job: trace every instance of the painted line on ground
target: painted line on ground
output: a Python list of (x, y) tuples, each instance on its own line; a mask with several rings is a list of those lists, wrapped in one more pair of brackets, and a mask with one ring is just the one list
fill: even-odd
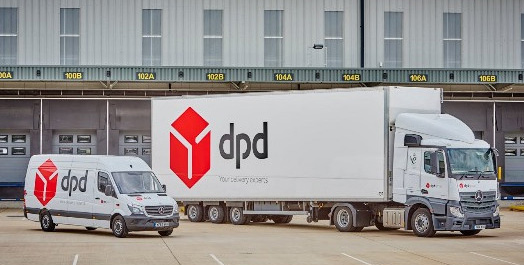
[(360, 262), (367, 265), (373, 265), (369, 263), (355, 257), (349, 255), (345, 253), (340, 253), (343, 255), (350, 258)]
[(73, 262), (73, 265), (77, 265), (78, 259), (78, 254), (76, 254)]
[(502, 262), (515, 265), (519, 265), (519, 264), (507, 261), (500, 259), (485, 255), (474, 252), (469, 252), (472, 254), (473, 254), (484, 257), (488, 258)]
[(215, 255), (211, 254), (209, 254), (217, 263), (221, 265), (226, 265), (220, 261)]

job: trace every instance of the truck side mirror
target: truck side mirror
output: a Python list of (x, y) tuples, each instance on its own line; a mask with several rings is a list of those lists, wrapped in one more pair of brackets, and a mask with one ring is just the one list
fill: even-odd
[(168, 191), (166, 189), (166, 185), (164, 184), (163, 183), (162, 188), (164, 191), (164, 192)]
[(110, 185), (106, 185), (104, 194), (107, 196), (112, 196), (113, 194), (112, 186)]

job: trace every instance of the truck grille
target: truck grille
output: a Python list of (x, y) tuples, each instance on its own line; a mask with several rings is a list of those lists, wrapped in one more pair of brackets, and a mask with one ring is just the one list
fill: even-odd
[(496, 204), (496, 191), (487, 191), (482, 193), (482, 199), (479, 201), (477, 201), (476, 196), (476, 192), (464, 192), (460, 193), (460, 199), (462, 207), (465, 212), (469, 212), (478, 213), (490, 211)]
[(173, 206), (167, 205), (164, 205), (160, 206), (146, 206), (145, 209), (147, 214), (151, 216), (168, 216), (172, 214), (173, 210)]

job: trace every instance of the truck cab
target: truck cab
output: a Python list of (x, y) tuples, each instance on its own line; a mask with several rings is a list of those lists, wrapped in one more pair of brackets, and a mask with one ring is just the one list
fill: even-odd
[[(393, 169), (393, 200), (398, 203), (404, 204), (403, 213), (404, 219), (401, 225), (419, 236), (432, 236), (437, 231), (459, 231), (465, 235), (473, 235), (478, 233), (483, 229), (500, 228), (499, 206), (497, 202), (498, 192), (498, 185), (496, 175), (496, 152), (489, 144), (482, 140), (476, 140), (472, 131), (464, 123), (452, 116), (444, 114), (422, 114), (404, 113), (397, 117), (395, 125), (395, 133)], [(386, 227), (392, 227), (392, 222), (388, 222), (388, 213), (384, 212), (384, 223)]]

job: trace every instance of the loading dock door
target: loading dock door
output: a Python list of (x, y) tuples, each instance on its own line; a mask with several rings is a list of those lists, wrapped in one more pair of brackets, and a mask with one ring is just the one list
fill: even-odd
[(0, 131), (0, 182), (8, 183), (15, 182), (24, 182), (27, 167), (30, 157), (30, 138), (29, 131)]
[(58, 130), (53, 132), (53, 136), (52, 151), (55, 154), (68, 154), (89, 155), (93, 155), (97, 154), (96, 145), (97, 147), (96, 131), (92, 130), (80, 131), (64, 131)]
[(139, 157), (145, 161), (151, 167), (151, 139), (149, 131), (120, 131), (119, 142), (119, 155), (135, 156)]

